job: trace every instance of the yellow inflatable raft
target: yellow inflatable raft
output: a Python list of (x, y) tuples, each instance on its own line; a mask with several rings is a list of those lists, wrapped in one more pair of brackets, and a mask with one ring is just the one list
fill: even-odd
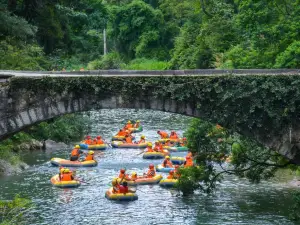
[[(135, 181), (129, 180), (124, 180), (123, 178), (123, 181), (126, 181), (128, 185), (129, 186), (144, 185), (151, 184), (155, 184), (159, 183), (162, 178), (163, 178), (162, 175), (158, 174), (157, 175), (151, 178), (143, 177), (142, 176), (138, 177)], [(121, 180), (121, 178), (117, 178), (118, 182), (122, 181)]]
[(138, 199), (138, 197), (136, 193), (134, 193), (130, 192), (125, 194), (121, 193), (113, 193), (113, 189), (112, 187), (108, 189), (105, 194), (105, 197), (110, 200), (128, 201), (133, 201)]
[(58, 173), (57, 175), (53, 176), (50, 181), (51, 181), (52, 185), (56, 187), (65, 188), (77, 187), (80, 186), (81, 183), (80, 182), (76, 180), (68, 181), (60, 181)]
[(92, 167), (97, 166), (97, 161), (95, 160), (85, 161), (79, 162), (81, 161), (72, 161), (60, 158), (52, 158), (50, 162), (51, 162), (51, 164), (55, 166), (72, 167)]
[(112, 137), (112, 141), (120, 141), (125, 140), (125, 136), (120, 136), (116, 135)]
[(110, 144), (114, 147), (117, 148), (146, 148), (148, 143), (134, 144), (135, 143), (130, 144), (132, 143), (124, 143), (121, 141), (114, 141)]
[(89, 145), (81, 143), (80, 145), (79, 143), (79, 145), (81, 149), (90, 150), (103, 150), (107, 149), (108, 145), (107, 147), (107, 144), (101, 144)]
[(143, 154), (143, 158), (146, 159), (161, 159), (165, 157), (165, 156), (171, 154), (166, 150), (163, 151), (165, 152), (146, 152)]
[(176, 179), (164, 179), (160, 181), (159, 185), (162, 187), (172, 188), (173, 187), (178, 183), (178, 180)]

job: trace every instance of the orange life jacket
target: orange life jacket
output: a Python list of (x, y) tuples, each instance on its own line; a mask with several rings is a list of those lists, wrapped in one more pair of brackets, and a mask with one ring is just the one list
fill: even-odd
[(117, 135), (118, 136), (125, 136), (126, 134), (127, 133), (123, 130), (122, 130), (118, 132)]
[(66, 173), (62, 174), (61, 179), (61, 181), (72, 181), (73, 180), (72, 173), (71, 171), (70, 173)]
[(132, 139), (130, 136), (128, 137), (125, 138), (126, 143), (132, 143)]
[(90, 139), (86, 139), (85, 142), (85, 144), (91, 145), (92, 144), (92, 140)]
[(186, 159), (186, 161), (184, 165), (184, 167), (192, 167), (193, 165), (193, 160), (191, 159)]
[(128, 180), (130, 179), (128, 174), (126, 174), (120, 173), (119, 176), (119, 178), (123, 179)]
[(93, 140), (92, 143), (94, 145), (96, 145), (97, 144), (97, 140)]
[(147, 177), (154, 177), (156, 175), (155, 170), (156, 169), (149, 169), (147, 173)]
[(103, 140), (102, 139), (98, 139), (96, 143), (97, 144), (104, 144)]
[(170, 134), (170, 139), (178, 139), (178, 135), (175, 133), (171, 135)]
[(165, 139), (169, 137), (170, 136), (166, 133), (168, 132), (160, 131), (159, 136), (160, 134), (161, 139)]
[(167, 179), (174, 179), (174, 175), (169, 174), (167, 177)]
[(85, 161), (89, 161), (94, 160), (94, 159), (93, 155), (88, 154), (85, 159)]
[(137, 128), (141, 125), (139, 123), (135, 123), (133, 127), (136, 128)]
[(153, 152), (155, 151), (151, 148), (153, 147), (148, 146), (146, 149), (146, 152)]
[(133, 128), (133, 125), (131, 124), (126, 124), (124, 128), (126, 129)]
[(79, 151), (81, 150), (78, 149), (73, 149), (71, 153), (71, 156), (78, 156), (79, 158), (80, 154)]

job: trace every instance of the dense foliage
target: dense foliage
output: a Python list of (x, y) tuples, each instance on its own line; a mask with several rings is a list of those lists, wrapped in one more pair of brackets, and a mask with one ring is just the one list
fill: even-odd
[(17, 195), (12, 201), (6, 201), (0, 200), (0, 225), (13, 225), (17, 224), (19, 225), (24, 224), (29, 224), (35, 219), (36, 219), (34, 215), (33, 214), (33, 205), (31, 201), (25, 198), (22, 198)]
[[(33, 139), (41, 141), (47, 140), (49, 139), (54, 141), (61, 142), (69, 143), (72, 141), (76, 141), (80, 140), (83, 136), (87, 134), (90, 128), (90, 121), (86, 118), (81, 115), (71, 114), (70, 115), (66, 115), (50, 121), (40, 123), (31, 127), (27, 130), (18, 133), (14, 135), (10, 138), (5, 140), (0, 143), (0, 159), (4, 159), (8, 161), (12, 164), (17, 164), (20, 160), (19, 154), (23, 147), (25, 148), (31, 145)], [(30, 148), (25, 150), (31, 150)]]
[[(56, 1), (19, 0), (0, 0), (0, 58), (1, 62), (0, 69), (53, 70), (87, 68), (88, 63), (90, 69), (122, 68), (121, 63), (130, 64), (130, 60), (136, 60), (133, 67), (123, 67), (138, 69), (172, 68), (176, 69), (213, 68), (300, 68), (300, 55), (299, 51), (300, 31), (300, 0), (260, 0), (209, 0), (128, 0), (124, 1), (114, 0), (80, 0), (76, 1), (64, 0)], [(117, 53), (119, 57), (102, 58), (104, 41), (103, 32), (105, 28), (107, 32), (107, 45), (108, 51)], [(158, 61), (167, 62), (166, 66), (150, 66), (146, 64), (136, 65), (146, 59), (154, 64)]]
[[(198, 119), (194, 119), (191, 124), (188, 130), (185, 134), (189, 140), (188, 145), (194, 154), (199, 167), (194, 168), (186, 171), (182, 171), (184, 175), (181, 179), (179, 187), (184, 193), (190, 193), (199, 188), (209, 193), (215, 186), (216, 182), (220, 180), (222, 174), (229, 174), (247, 178), (250, 182), (257, 183), (261, 180), (265, 180), (271, 178), (279, 168), (284, 168), (290, 166), (289, 162), (285, 160), (282, 156), (270, 149), (264, 147), (258, 143), (236, 133), (232, 133), (219, 125), (215, 125), (211, 123)], [(227, 161), (229, 165), (223, 164)], [(190, 185), (185, 185), (188, 181)]]

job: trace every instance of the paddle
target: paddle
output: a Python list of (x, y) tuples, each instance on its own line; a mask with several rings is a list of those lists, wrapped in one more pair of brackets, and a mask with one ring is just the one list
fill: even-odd
[(143, 154), (141, 153), (145, 153), (144, 149), (143, 151), (135, 155), (137, 156)]

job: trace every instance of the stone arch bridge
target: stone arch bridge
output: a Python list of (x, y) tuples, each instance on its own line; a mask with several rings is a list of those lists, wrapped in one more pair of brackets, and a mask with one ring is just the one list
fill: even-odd
[(151, 109), (197, 117), (217, 123), (242, 134), (255, 139), (264, 145), (273, 149), (286, 157), (296, 164), (300, 164), (300, 81), (299, 70), (257, 70), (253, 71), (241, 70), (232, 71), (216, 70), (191, 70), (189, 71), (92, 71), (72, 73), (64, 72), (28, 72), (0, 71), (0, 140), (5, 138), (29, 126), (64, 114), (87, 111), (94, 109), (132, 108), (139, 109)]

